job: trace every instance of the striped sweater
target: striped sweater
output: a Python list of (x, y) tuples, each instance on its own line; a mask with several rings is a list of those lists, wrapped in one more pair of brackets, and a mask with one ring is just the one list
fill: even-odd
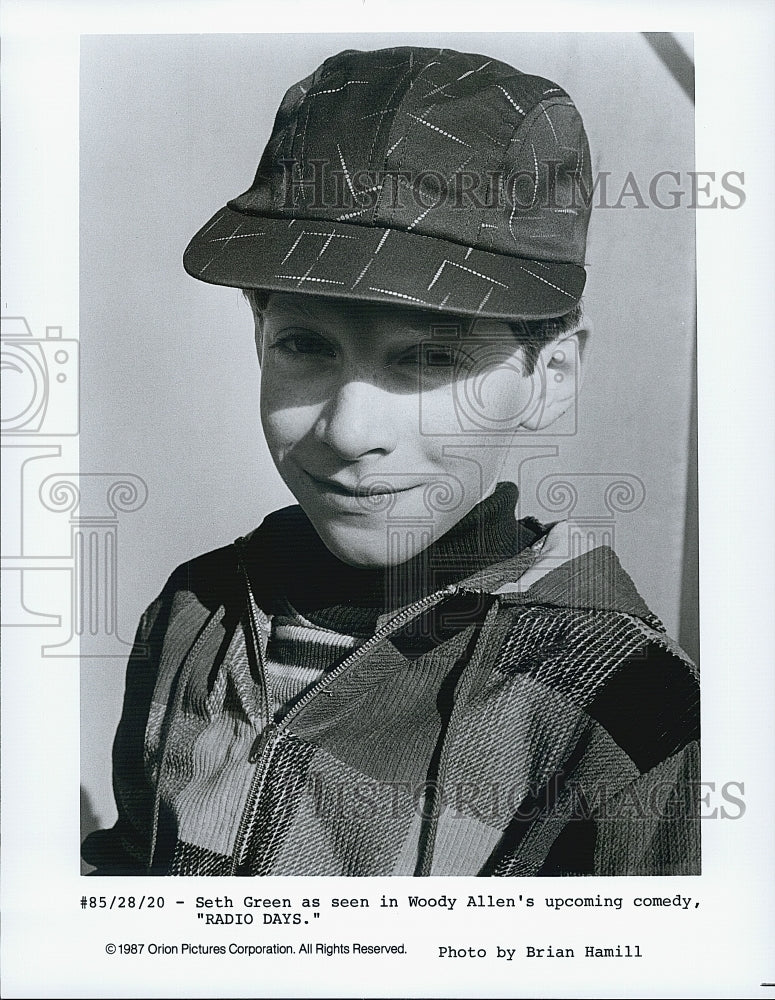
[(180, 566), (143, 617), (129, 665), (123, 712), (114, 747), (114, 785), (119, 813), (115, 827), (88, 837), (83, 857), (103, 874), (530, 875), (699, 874), (698, 673), (643, 602), (610, 548), (600, 547), (567, 559), (568, 525), (560, 523), (548, 532), (534, 520), (514, 521), (515, 488), (506, 484), (419, 559), (391, 573), (346, 568), (325, 550), (297, 507), (273, 514), (251, 536)]

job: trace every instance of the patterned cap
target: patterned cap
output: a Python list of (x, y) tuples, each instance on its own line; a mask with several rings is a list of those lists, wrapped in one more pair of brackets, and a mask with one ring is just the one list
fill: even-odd
[(585, 282), (584, 258), (590, 209), (591, 169), (588, 144), (581, 117), (566, 92), (549, 80), (522, 73), (495, 59), (443, 49), (402, 47), (371, 51), (348, 50), (326, 60), (319, 69), (286, 92), (251, 188), (225, 206), (196, 234), (184, 254), (184, 267), (192, 276), (215, 284), (385, 302), (499, 319), (552, 317), (566, 313), (579, 302)]

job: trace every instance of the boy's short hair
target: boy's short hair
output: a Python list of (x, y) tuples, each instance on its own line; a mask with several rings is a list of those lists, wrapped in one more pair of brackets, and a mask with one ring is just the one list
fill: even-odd
[[(544, 346), (559, 337), (573, 333), (581, 326), (582, 316), (582, 306), (579, 301), (567, 314), (556, 317), (533, 320), (517, 318), (506, 321), (522, 349), (525, 375), (533, 374), (540, 353)], [(259, 322), (267, 307), (270, 293), (263, 289), (243, 288), (242, 292), (250, 306), (254, 316)]]

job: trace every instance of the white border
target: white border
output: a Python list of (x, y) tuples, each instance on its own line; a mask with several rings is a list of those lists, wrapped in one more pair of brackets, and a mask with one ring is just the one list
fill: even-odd
[[(191, 927), (145, 921), (144, 934), (123, 914), (112, 921), (78, 909), (78, 896), (128, 892), (125, 881), (79, 879), (72, 864), (77, 849), (78, 717), (77, 667), (36, 668), (14, 636), (4, 636), (3, 747), (3, 965), (5, 996), (472, 995), (750, 997), (775, 993), (757, 984), (775, 980), (773, 897), (775, 811), (772, 736), (775, 702), (772, 670), (775, 544), (773, 529), (773, 272), (773, 34), (775, 7), (763, 3), (606, 3), (478, 4), (337, 2), (325, 5), (297, 2), (265, 8), (238, 2), (56, 3), (5, 0), (2, 11), (4, 164), (3, 207), (3, 311), (23, 308), (37, 330), (53, 321), (78, 329), (77, 35), (83, 33), (268, 31), (493, 30), (646, 30), (694, 31), (698, 89), (696, 165), (703, 170), (745, 170), (746, 207), (738, 212), (698, 212), (701, 609), (703, 664), (703, 773), (716, 779), (745, 781), (747, 814), (741, 822), (707, 822), (704, 829), (704, 875), (699, 879), (663, 880), (664, 894), (700, 898), (698, 910), (660, 914), (660, 921), (624, 914), (617, 932), (647, 940), (652, 955), (641, 963), (599, 969), (542, 962), (539, 969), (471, 962), (443, 964), (426, 949), (421, 960), (392, 965), (380, 960), (333, 959), (273, 965), (202, 959), (181, 965), (106, 957), (103, 940), (184, 939)], [(474, 923), (466, 912), (443, 923), (444, 935), (472, 944), (505, 945), (524, 939), (524, 923), (489, 914)], [(401, 895), (419, 890), (398, 880), (333, 889), (331, 881), (295, 880), (292, 890), (278, 882), (276, 893), (300, 897), (302, 882), (317, 885), (316, 895)], [(411, 935), (420, 943), (440, 938), (436, 920), (418, 924), (402, 910), (400, 928), (386, 924), (384, 938)], [(357, 911), (327, 923), (332, 939), (350, 937), (366, 924)], [(618, 895), (632, 894), (644, 886), (642, 880), (616, 880)], [(136, 892), (176, 893), (139, 879)], [(455, 880), (449, 891), (467, 893), (469, 880)], [(385, 915), (371, 910), (367, 921), (373, 929)], [(557, 937), (572, 935), (579, 923), (570, 922)], [(496, 892), (511, 895), (518, 887), (511, 881)], [(610, 883), (584, 889), (612, 893)], [(533, 881), (518, 890), (541, 894)]]

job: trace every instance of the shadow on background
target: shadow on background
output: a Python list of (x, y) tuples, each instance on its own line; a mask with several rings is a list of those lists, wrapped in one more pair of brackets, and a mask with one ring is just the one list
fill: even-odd
[(699, 532), (698, 509), (698, 447), (696, 357), (696, 336), (692, 368), (692, 395), (691, 399), (685, 521), (681, 595), (679, 643), (697, 665), (700, 660), (699, 628)]
[[(687, 470), (687, 482), (682, 569), (682, 582), (680, 602), (680, 627), (678, 639), (681, 646), (695, 663), (699, 665), (699, 552), (698, 495), (697, 388), (696, 311), (693, 359), (691, 367), (692, 391), (690, 406), (689, 450)], [(694, 105), (695, 99), (695, 71), (693, 61), (671, 32), (641, 32), (643, 36), (689, 99)]]
[[(80, 842), (82, 843), (85, 838), (100, 827), (100, 823), (92, 805), (91, 799), (87, 790), (81, 785), (80, 792)], [(88, 875), (95, 869), (81, 859), (81, 875)]]

